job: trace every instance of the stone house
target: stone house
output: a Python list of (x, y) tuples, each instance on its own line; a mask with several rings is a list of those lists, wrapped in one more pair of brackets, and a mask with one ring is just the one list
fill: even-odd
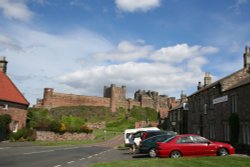
[[(221, 141), (231, 141), (231, 138), (237, 136), (239, 143), (246, 144), (250, 145), (250, 48), (246, 47), (245, 52), (243, 56), (244, 60), (244, 67), (230, 75), (227, 76), (215, 82), (212, 82), (212, 79), (209, 73), (206, 73), (204, 79), (204, 85), (202, 85), (200, 81), (197, 87), (197, 91), (192, 94), (188, 97), (189, 108), (188, 115), (188, 133), (200, 134), (201, 135), (208, 138)], [(239, 119), (239, 134), (232, 131), (233, 124), (230, 124), (230, 118), (232, 114), (236, 114)]]
[(188, 113), (188, 109), (187, 96), (182, 93), (178, 105), (174, 106), (169, 110), (168, 117), (166, 120), (168, 122), (169, 130), (177, 132), (179, 134), (185, 134), (189, 131), (187, 129)]
[(6, 57), (1, 57), (0, 60), (0, 115), (7, 114), (11, 116), (12, 121), (10, 124), (10, 129), (14, 132), (26, 126), (26, 121), (27, 109), (29, 105), (29, 103), (23, 95), (18, 89), (8, 76), (6, 73), (7, 71), (7, 63), (8, 63), (5, 58)]

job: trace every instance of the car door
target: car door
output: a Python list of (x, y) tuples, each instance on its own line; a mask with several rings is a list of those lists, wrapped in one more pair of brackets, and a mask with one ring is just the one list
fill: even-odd
[(208, 155), (210, 151), (208, 151), (212, 148), (209, 146), (209, 142), (206, 138), (199, 136), (192, 136), (192, 138), (194, 142), (194, 146), (192, 147), (195, 147), (193, 148), (197, 150), (196, 155)]
[(180, 137), (176, 142), (176, 149), (180, 150), (184, 156), (188, 156), (195, 155), (198, 150), (197, 151), (197, 147), (194, 147), (194, 143), (191, 137), (192, 136), (182, 136), (184, 137)]

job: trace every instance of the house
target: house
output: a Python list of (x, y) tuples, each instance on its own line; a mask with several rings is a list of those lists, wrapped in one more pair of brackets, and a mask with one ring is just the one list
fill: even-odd
[(23, 128), (26, 124), (26, 120), (27, 110), (29, 103), (23, 95), (18, 89), (8, 76), (6, 73), (7, 71), (7, 63), (8, 63), (5, 58), (6, 57), (0, 57), (0, 115), (6, 114), (10, 114), (12, 122), (10, 124), (10, 130), (14, 132), (15, 132), (19, 129)]
[(243, 56), (244, 60), (244, 64), (243, 68), (215, 82), (212, 82), (212, 78), (209, 73), (206, 73), (204, 79), (204, 85), (199, 82), (197, 87), (197, 91), (192, 94), (188, 97), (189, 108), (188, 115), (188, 133), (192, 133), (199, 134), (205, 137), (212, 139), (221, 141), (225, 141), (250, 145), (250, 48), (246, 46), (245, 51)]
[(169, 130), (177, 132), (179, 134), (185, 134), (188, 132), (187, 128), (188, 114), (188, 109), (187, 96), (182, 93), (181, 92), (181, 97), (179, 102), (178, 105), (175, 106), (171, 108), (168, 114), (169, 114), (169, 116), (167, 120), (169, 125)]

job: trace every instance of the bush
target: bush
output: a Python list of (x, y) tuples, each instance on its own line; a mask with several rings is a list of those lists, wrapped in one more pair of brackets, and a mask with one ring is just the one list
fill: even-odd
[(9, 124), (11, 121), (11, 116), (7, 114), (3, 114), (5, 115), (0, 115), (0, 134), (3, 134), (1, 135), (0, 136), (0, 140), (8, 139), (8, 136), (10, 132), (9, 128)]
[(89, 126), (83, 125), (80, 127), (80, 131), (88, 134), (88, 133), (92, 133), (94, 131), (88, 127)]
[[(19, 130), (15, 133), (13, 131), (10, 135), (11, 142), (12, 141), (18, 141), (20, 138), (20, 140), (27, 139), (28, 135), (28, 131), (29, 133), (28, 129), (24, 128), (23, 128)], [(22, 138), (24, 139), (21, 139)]]
[(52, 121), (50, 125), (50, 131), (57, 133), (60, 133), (61, 123), (60, 123), (56, 121)]

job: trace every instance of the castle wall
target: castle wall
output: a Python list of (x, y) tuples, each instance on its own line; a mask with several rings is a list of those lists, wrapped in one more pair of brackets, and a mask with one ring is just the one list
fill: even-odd
[(110, 107), (110, 98), (106, 98), (100, 97), (89, 96), (75, 95), (71, 94), (57, 93), (53, 92), (53, 89), (45, 89), (44, 97), (43, 102), (42, 104), (43, 108), (48, 108), (48, 109), (61, 106), (77, 106), (81, 105), (90, 106), (99, 106)]

